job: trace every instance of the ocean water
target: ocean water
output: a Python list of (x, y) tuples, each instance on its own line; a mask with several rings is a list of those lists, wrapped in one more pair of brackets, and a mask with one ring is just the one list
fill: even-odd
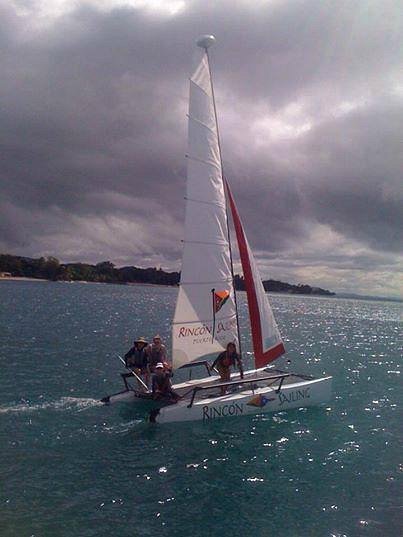
[[(152, 425), (144, 422), (127, 404), (106, 407), (97, 403), (100, 397), (121, 389), (119, 374), (122, 370), (115, 353), (123, 354), (136, 334), (150, 338), (157, 330), (169, 343), (169, 330), (177, 291), (173, 288), (39, 282), (0, 282), (0, 533), (1, 537), (184, 536), (396, 536), (402, 534), (403, 504), (402, 415), (399, 407), (402, 393), (401, 361), (401, 303), (275, 295), (270, 298), (295, 371), (334, 375), (333, 400), (321, 407), (247, 417), (229, 418), (206, 423)], [(244, 353), (250, 352), (245, 299), (240, 293)]]

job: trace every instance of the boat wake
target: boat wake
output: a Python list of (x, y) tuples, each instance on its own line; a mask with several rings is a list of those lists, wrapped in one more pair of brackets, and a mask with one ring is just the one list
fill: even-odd
[(102, 404), (99, 400), (90, 398), (63, 397), (56, 401), (46, 401), (38, 403), (32, 403), (28, 401), (14, 405), (6, 406), (0, 406), (0, 414), (16, 413), (33, 412), (43, 410), (49, 410), (62, 411), (69, 410), (79, 412), (98, 406), (102, 406)]
[(123, 434), (132, 432), (134, 428), (139, 426), (144, 425), (145, 421), (144, 419), (135, 419), (128, 421), (109, 426), (105, 425), (101, 428), (103, 433), (112, 434)]

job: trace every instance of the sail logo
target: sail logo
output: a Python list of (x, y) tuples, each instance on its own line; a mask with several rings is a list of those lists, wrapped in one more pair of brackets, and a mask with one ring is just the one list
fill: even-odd
[(224, 322), (222, 321), (218, 322), (216, 330), (216, 334), (220, 334), (221, 332), (225, 332), (229, 330), (233, 330), (236, 325), (236, 318), (231, 319)]
[[(193, 337), (198, 338), (209, 337), (209, 341), (211, 341), (212, 327), (206, 324), (200, 324), (196, 326), (181, 326), (178, 328), (177, 337), (180, 338), (186, 338)], [(236, 324), (236, 318), (225, 321), (219, 321), (214, 329), (215, 335), (218, 340), (220, 339), (220, 336), (225, 336), (228, 331), (232, 332)]]
[(222, 417), (239, 415), (243, 414), (244, 409), (242, 403), (231, 403), (233, 404), (228, 404), (217, 407), (210, 407), (206, 405), (202, 407), (203, 417), (203, 421), (214, 419), (218, 417)]
[(198, 326), (194, 327), (187, 327), (183, 326), (179, 328), (178, 338), (179, 337), (195, 337), (203, 336), (207, 334), (211, 334), (211, 328), (208, 326), (203, 324), (203, 325)]
[(310, 398), (310, 389), (311, 388), (307, 387), (306, 388), (292, 391), (288, 393), (279, 392), (279, 399), (280, 405), (281, 407), (284, 403), (288, 403), (288, 404), (296, 402), (305, 399)]
[(260, 407), (260, 408), (265, 406), (268, 402), (275, 400), (275, 398), (269, 398), (261, 394), (254, 397), (247, 402), (247, 405), (251, 406)]

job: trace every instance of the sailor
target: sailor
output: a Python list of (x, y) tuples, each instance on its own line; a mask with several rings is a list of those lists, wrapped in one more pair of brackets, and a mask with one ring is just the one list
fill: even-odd
[[(137, 375), (144, 378), (145, 383), (148, 385), (149, 381), (149, 373), (148, 356), (146, 350), (148, 343), (144, 337), (140, 337), (133, 341), (133, 347), (126, 353), (124, 357), (125, 363), (127, 368), (130, 369)], [(122, 375), (126, 378), (133, 376), (129, 373)]]
[(165, 371), (164, 363), (160, 362), (155, 365), (155, 372), (152, 378), (152, 388), (153, 398), (156, 400), (163, 400), (170, 403), (176, 403), (180, 397), (176, 394), (172, 388), (171, 379), (170, 381), (171, 374)]
[[(240, 372), (241, 378), (243, 378), (243, 368), (242, 361), (240, 356), (237, 352), (235, 343), (229, 342), (226, 347), (226, 350), (220, 353), (213, 363), (211, 368), (216, 368), (220, 375), (220, 382), (230, 382), (231, 378), (231, 366), (237, 365)], [(221, 395), (226, 395), (226, 388), (224, 385), (221, 389)]]
[(152, 374), (154, 372), (157, 364), (162, 363), (165, 369), (170, 371), (171, 367), (167, 360), (167, 354), (166, 347), (162, 343), (160, 335), (156, 334), (154, 337), (152, 343), (147, 346), (146, 351), (148, 359), (149, 368)]

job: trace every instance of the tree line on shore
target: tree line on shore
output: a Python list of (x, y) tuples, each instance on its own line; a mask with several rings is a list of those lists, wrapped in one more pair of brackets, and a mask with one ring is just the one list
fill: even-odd
[[(10, 276), (44, 279), (56, 281), (84, 281), (106, 283), (118, 283), (122, 284), (133, 283), (144, 283), (162, 285), (178, 285), (180, 280), (180, 272), (167, 272), (159, 268), (141, 268), (130, 266), (118, 268), (108, 260), (93, 265), (84, 263), (61, 263), (56, 257), (43, 257), (36, 259), (6, 254), (0, 254), (0, 272), (12, 274)], [(329, 296), (336, 294), (327, 290), (302, 284), (295, 285), (275, 280), (264, 280), (263, 284), (266, 291), (273, 292), (280, 292), (292, 294), (312, 294)], [(245, 284), (243, 276), (235, 275), (235, 286), (237, 290), (245, 290)]]

